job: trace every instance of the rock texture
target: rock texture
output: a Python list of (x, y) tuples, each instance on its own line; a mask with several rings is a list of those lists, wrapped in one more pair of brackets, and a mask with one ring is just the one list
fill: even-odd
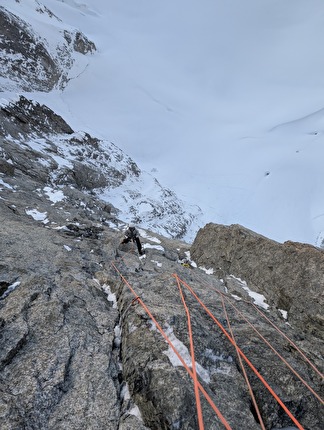
[[(1, 204), (1, 218), (6, 220), (1, 229), (1, 287), (15, 285), (15, 290), (3, 293), (0, 310), (1, 342), (1, 376), (0, 429), (45, 429), (116, 428), (119, 417), (118, 361), (114, 344), (114, 328), (119, 317), (116, 309), (111, 308), (104, 294), (92, 278), (101, 250), (97, 248), (98, 241), (88, 237), (86, 247), (81, 239), (72, 245), (69, 235), (45, 228), (42, 224), (36, 223), (26, 215), (19, 216)], [(65, 243), (73, 247), (69, 252)], [(25, 218), (23, 224), (18, 220)]]
[[(114, 145), (108, 145), (84, 133), (75, 133), (64, 120), (46, 107), (20, 96), (14, 103), (3, 102), (0, 114), (0, 377), (0, 428), (5, 430), (40, 429), (114, 429), (124, 430), (197, 429), (198, 425), (194, 387), (191, 377), (155, 324), (153, 317), (190, 369), (191, 365), (187, 317), (178, 286), (179, 280), (190, 314), (199, 382), (209, 397), (200, 396), (205, 429), (224, 429), (221, 416), (233, 430), (261, 428), (258, 415), (247, 386), (234, 344), (229, 338), (234, 337), (241, 350), (283, 403), (279, 404), (248, 364), (244, 365), (266, 430), (297, 428), (283, 405), (306, 430), (323, 429), (323, 380), (317, 370), (323, 371), (323, 341), (319, 333), (321, 312), (317, 288), (321, 281), (321, 251), (305, 245), (280, 245), (239, 227), (208, 226), (200, 231), (192, 246), (140, 228), (147, 257), (140, 260), (131, 244), (119, 245), (125, 223), (118, 208), (108, 200), (109, 190), (116, 190), (125, 201), (130, 194), (134, 207), (146, 197), (128, 188), (130, 183), (141, 183), (142, 171)], [(282, 273), (282, 282), (290, 286), (290, 272), (298, 279), (301, 264), (308, 279), (307, 302), (301, 299), (303, 289), (285, 287), (290, 299), (283, 303), (282, 288), (270, 286), (269, 273)], [(180, 232), (187, 227), (176, 202), (166, 210), (173, 210), (179, 224), (165, 221), (165, 233)], [(251, 290), (263, 293), (270, 307), (265, 312), (271, 323), (260, 314), (251, 297)], [(268, 255), (286, 267), (277, 272), (264, 262)], [(190, 286), (217, 321), (213, 320), (185, 285)], [(288, 312), (289, 325), (278, 310), (279, 306)], [(257, 278), (246, 277), (242, 268), (249, 268), (249, 275), (257, 274)], [(314, 306), (316, 319), (310, 317), (309, 306)], [(158, 202), (152, 211), (152, 220), (159, 210)], [(297, 347), (311, 361), (313, 368), (298, 351)], [(284, 255), (290, 255), (291, 262), (284, 261)], [(272, 324), (279, 328), (288, 338), (281, 335)], [(219, 409), (218, 416), (210, 403)]]
[[(63, 88), (69, 79), (69, 72), (75, 62), (74, 51), (85, 55), (95, 51), (95, 45), (86, 36), (76, 29), (66, 29), (62, 32), (57, 30), (56, 41), (47, 40), (39, 34), (32, 25), (8, 9), (0, 6), (0, 50), (1, 54), (0, 59), (0, 90), (41, 91), (49, 91), (54, 88)], [(44, 21), (44, 25), (54, 28), (52, 20), (60, 27), (60, 20), (44, 5), (36, 2), (28, 6), (35, 9), (35, 14), (40, 22)]]
[[(198, 429), (196, 405), (192, 380), (154, 324), (153, 316), (190, 367), (187, 318), (180, 294), (175, 273), (183, 281), (182, 290), (190, 312), (199, 381), (233, 430), (260, 428), (235, 350), (225, 333), (232, 329), (238, 345), (305, 429), (321, 430), (323, 422), (323, 409), (317, 399), (254, 332), (252, 323), (315, 391), (323, 396), (320, 378), (298, 354), (288, 341), (280, 336), (256, 311), (240, 280), (232, 276), (224, 280), (197, 267), (188, 257), (189, 245), (140, 230), (147, 253), (146, 258), (139, 260), (132, 245), (119, 245), (121, 233), (83, 216), (80, 209), (79, 218), (62, 228), (65, 221), (60, 208), (62, 202), (53, 205), (51, 216), (56, 212), (56, 224), (36, 220), (21, 209), (17, 201), (28, 197), (27, 193), (12, 201), (0, 202), (1, 229), (0, 302), (0, 427), (7, 430), (28, 429)], [(294, 426), (290, 419), (249, 367), (245, 365), (266, 429), (275, 429)], [(296, 332), (278, 313), (276, 308), (271, 306), (266, 314), (284, 333), (298, 345), (316, 366), (322, 367), (321, 348), (323, 344), (308, 333)], [(202, 394), (201, 400), (205, 429), (221, 429), (225, 428)], [(185, 285), (189, 285), (218, 321), (223, 331), (209, 316)], [(78, 211), (66, 201), (63, 208), (74, 216)], [(152, 314), (147, 314), (136, 297), (140, 298)], [(234, 298), (235, 292), (246, 300)]]
[(209, 224), (200, 230), (193, 244), (192, 251), (193, 258), (200, 264), (207, 265), (214, 268), (220, 274), (231, 274), (244, 280), (256, 291), (265, 295), (276, 308), (288, 311), (288, 321), (302, 332), (306, 332), (323, 340), (324, 336), (324, 318), (323, 314), (324, 302), (324, 250), (312, 246), (288, 241), (282, 244), (270, 240), (239, 225), (228, 226), (213, 224)]
[[(200, 231), (192, 246), (182, 241), (200, 212), (188, 207), (170, 190), (164, 188), (111, 142), (102, 141), (82, 132), (77, 132), (50, 108), (19, 94), (15, 99), (1, 99), (0, 122), (0, 430), (196, 430), (199, 426), (190, 352), (188, 315), (190, 320), (204, 426), (207, 430), (219, 430), (224, 428), (258, 430), (262, 419), (266, 430), (289, 429), (322, 430), (324, 426), (323, 409), (323, 333), (322, 328), (323, 251), (306, 245), (290, 243), (280, 245), (238, 226), (229, 227), (209, 225)], [(27, 2), (24, 9), (33, 8), (33, 24), (15, 13), (21, 3), (17, 0), (0, 9), (1, 89), (46, 91), (64, 86), (74, 63), (74, 53), (89, 54), (96, 48), (79, 30), (68, 28), (39, 0)], [(138, 223), (147, 257), (139, 259), (132, 244), (120, 245), (122, 231), (129, 219)], [(39, 30), (53, 23), (54, 40), (47, 41)], [(72, 2), (78, 12), (84, 6)]]
[[(20, 95), (16, 100), (2, 100), (0, 114), (0, 154), (4, 174), (8, 174), (10, 186), (11, 173), (16, 172), (16, 180), (11, 184), (24, 188), (26, 182), (21, 175), (32, 177), (38, 185), (34, 187), (34, 194), (44, 194), (44, 187), (49, 187), (52, 191), (59, 190), (67, 197), (73, 193), (76, 204), (87, 204), (80, 201), (84, 195), (85, 201), (92, 199), (96, 201), (95, 206), (115, 206), (118, 210), (119, 216), (150, 228), (153, 228), (170, 237), (184, 237), (188, 232), (192, 223), (200, 216), (200, 210), (187, 205), (177, 198), (174, 192), (161, 186), (155, 178), (140, 169), (135, 162), (112, 143), (95, 138), (84, 132), (76, 132), (58, 115), (46, 106), (28, 99)], [(152, 194), (144, 194), (147, 187)], [(81, 191), (82, 195), (76, 198), (77, 191)], [(23, 180), (16, 183), (18, 176)]]

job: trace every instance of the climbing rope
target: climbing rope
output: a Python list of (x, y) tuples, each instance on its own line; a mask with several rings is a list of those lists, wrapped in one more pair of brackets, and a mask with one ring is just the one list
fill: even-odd
[[(304, 429), (297, 419), (294, 417), (290, 411), (271, 387), (263, 377), (257, 370), (255, 367), (238, 346), (238, 352), (248, 365), (251, 369), (257, 376), (270, 393), (276, 400), (286, 413), (300, 430), (304, 430)], [(200, 304), (207, 313), (218, 326), (228, 339), (235, 348), (235, 343), (232, 338), (224, 328), (218, 320), (204, 304), (190, 286), (186, 282), (179, 278), (179, 280), (192, 294)]]
[(194, 350), (193, 339), (191, 324), (190, 313), (185, 301), (185, 300), (181, 285), (177, 276), (177, 275), (173, 274), (177, 282), (177, 283), (182, 301), (187, 315), (188, 329), (190, 344), (190, 349), (192, 365), (194, 384), (194, 388), (196, 400), (197, 412), (198, 419), (199, 429), (203, 430), (204, 426), (201, 406), (200, 399), (198, 383), (196, 367)]
[[(213, 291), (224, 297), (227, 301), (236, 311), (252, 328), (258, 335), (273, 351), (297, 377), (323, 405), (323, 400), (292, 367), (273, 347), (262, 335), (247, 318), (243, 315), (229, 298), (228, 295), (220, 291), (216, 288), (212, 287)], [(249, 305), (252, 305), (257, 312), (282, 336), (292, 345), (301, 356), (306, 363), (311, 366), (314, 371), (315, 371), (323, 380), (324, 376), (316, 367), (306, 356), (290, 338), (284, 333), (252, 302), (242, 299), (242, 303), (243, 302)], [(210, 287), (206, 283), (205, 286)]]
[[(130, 284), (117, 267), (113, 261), (112, 264), (113, 267), (119, 275), (124, 283), (130, 290), (137, 300), (137, 301), (143, 308), (149, 316), (154, 324), (161, 334), (162, 336), (172, 349), (192, 379), (194, 379), (193, 373), (173, 344), (158, 322), (156, 320), (150, 311), (141, 298), (137, 295), (135, 291)], [(217, 407), (212, 400), (198, 380), (198, 387), (224, 426), (228, 430), (233, 430)]]
[(323, 380), (324, 378), (324, 374), (320, 372), (317, 368), (307, 357), (293, 341), (275, 325), (260, 309), (258, 309), (256, 305), (252, 303), (248, 302), (246, 302), (252, 304), (252, 305), (262, 317), (266, 320), (288, 341), (296, 350), (303, 358), (313, 369)]
[(223, 293), (219, 292), (220, 296), (221, 294), (222, 301), (224, 296), (228, 303), (234, 308), (238, 315), (240, 315), (247, 323), (257, 334), (263, 341), (280, 359), (291, 371), (308, 389), (323, 405), (324, 403), (323, 399), (309, 386), (309, 385), (299, 374), (287, 361), (270, 343), (254, 326), (237, 308)]
[(221, 296), (223, 309), (225, 314), (226, 319), (232, 338), (234, 342), (236, 351), (238, 358), (243, 374), (244, 377), (247, 384), (248, 388), (252, 401), (253, 404), (257, 414), (260, 425), (262, 429), (262, 430), (266, 430), (260, 411), (257, 403), (250, 383), (246, 371), (245, 367), (240, 354), (238, 350), (238, 347), (231, 325), (227, 311), (223, 296)]
[[(188, 284), (184, 281), (176, 274), (171, 275), (176, 279), (176, 281), (187, 316), (191, 358), (192, 364), (192, 371), (182, 358), (166, 334), (141, 299), (135, 292), (113, 262), (113, 267), (119, 274), (124, 282), (130, 289), (135, 296), (135, 300), (144, 308), (163, 337), (170, 346), (188, 372), (194, 383), (199, 429), (203, 430), (204, 426), (200, 401), (199, 390), (204, 396), (227, 430), (231, 428), (225, 419), (201, 385), (198, 380), (196, 367), (192, 331), (191, 326), (190, 313), (183, 294), (182, 286), (187, 288), (207, 313), (222, 331), (235, 348), (251, 396), (262, 430), (266, 430), (250, 384), (245, 369), (242, 358), (252, 370), (294, 423), (299, 430), (304, 430), (301, 425), (250, 361), (239, 347), (236, 342), (224, 301), (224, 298), (235, 310), (252, 328), (265, 343), (287, 366), (291, 370), (323, 405), (323, 401), (321, 398), (265, 338), (244, 316), (235, 306), (225, 293), (215, 290), (221, 297), (223, 307), (230, 333), (225, 330), (223, 326), (204, 304)], [(268, 318), (252, 303), (244, 300), (247, 303), (254, 306), (255, 309), (298, 351), (306, 362), (323, 378), (323, 374), (318, 370), (298, 347)]]

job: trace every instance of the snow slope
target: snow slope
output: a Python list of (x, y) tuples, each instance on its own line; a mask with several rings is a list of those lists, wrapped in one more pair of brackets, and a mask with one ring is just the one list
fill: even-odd
[[(91, 0), (48, 0), (45, 5), (68, 25), (79, 28), (96, 46), (99, 51), (87, 59), (88, 64), (80, 68), (63, 91), (34, 95), (40, 102), (44, 102), (64, 118), (73, 128), (86, 131), (97, 137), (112, 141), (136, 160), (141, 167), (154, 173), (161, 183), (172, 189), (182, 198), (201, 207), (205, 215), (204, 222), (238, 223), (278, 241), (293, 240), (321, 245), (324, 237), (323, 161), (324, 149), (324, 58), (320, 51), (324, 41), (324, 3), (319, 0), (198, 0), (165, 0), (159, 3), (148, 0)], [(3, 5), (27, 10), (31, 0), (13, 5), (13, 1), (3, 0)]]

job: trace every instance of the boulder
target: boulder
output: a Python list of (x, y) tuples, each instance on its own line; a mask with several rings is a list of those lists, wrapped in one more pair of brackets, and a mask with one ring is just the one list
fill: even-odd
[(324, 336), (324, 318), (323, 314), (324, 302), (324, 250), (309, 245), (289, 241), (281, 244), (260, 235), (239, 225), (226, 226), (210, 223), (198, 232), (192, 246), (192, 257), (198, 264), (212, 266), (220, 275), (231, 274), (247, 282), (253, 290), (265, 295), (270, 302), (277, 308), (288, 312), (288, 321), (299, 330), (301, 335), (308, 333), (323, 340)]

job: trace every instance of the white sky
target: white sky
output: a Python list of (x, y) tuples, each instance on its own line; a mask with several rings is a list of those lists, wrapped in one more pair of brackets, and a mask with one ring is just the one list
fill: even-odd
[[(76, 130), (82, 130), (113, 142), (127, 153), (145, 170), (156, 169), (155, 175), (162, 184), (176, 191), (179, 197), (200, 206), (205, 214), (205, 221), (228, 224), (239, 223), (278, 241), (293, 240), (318, 244), (324, 233), (323, 165), (324, 143), (323, 134), (324, 122), (324, 4), (322, 0), (168, 0), (159, 3), (148, 0), (82, 0), (47, 0), (46, 5), (67, 24), (78, 28), (97, 44), (98, 52), (87, 58), (88, 66), (83, 62), (73, 72), (77, 79), (72, 79), (63, 93), (40, 96)], [(26, 7), (34, 1), (26, 0)]]

